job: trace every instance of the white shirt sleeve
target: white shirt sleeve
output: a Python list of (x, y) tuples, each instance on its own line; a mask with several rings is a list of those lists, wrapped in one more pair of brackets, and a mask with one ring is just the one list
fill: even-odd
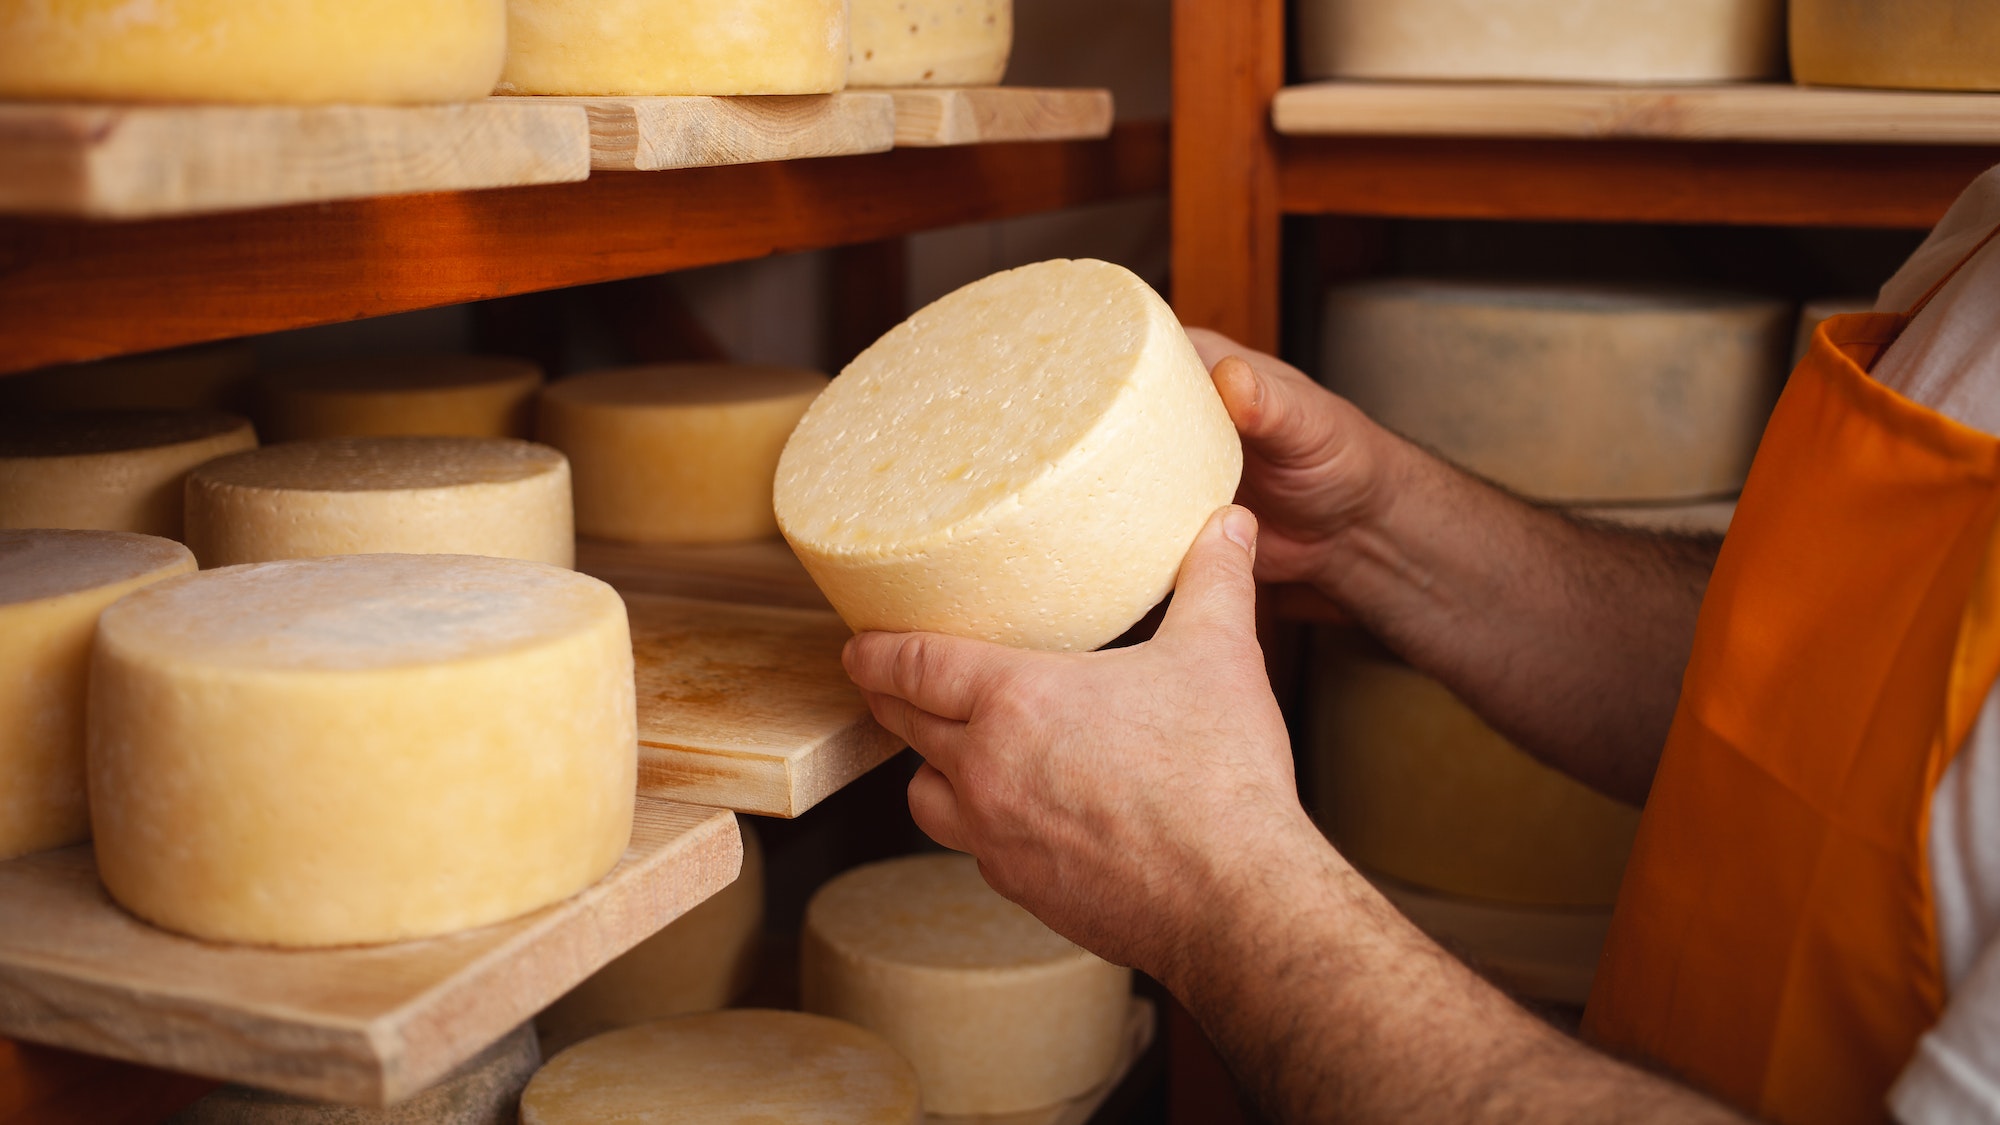
[(1915, 1054), (1888, 1097), (1891, 1110), (1901, 1125), (2000, 1125), (2000, 943), (1989, 944), (1971, 973), (1955, 991), (1940, 1023), (1922, 1038)]

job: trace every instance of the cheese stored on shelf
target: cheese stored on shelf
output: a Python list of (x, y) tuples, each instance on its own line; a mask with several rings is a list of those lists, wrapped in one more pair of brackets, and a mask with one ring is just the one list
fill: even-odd
[(765, 1122), (811, 1122), (815, 1125), (923, 1125), (917, 1079), (909, 1064), (881, 1037), (848, 1023), (793, 1011), (732, 1010), (682, 1016), (609, 1032), (560, 1052), (533, 1077), (521, 1099), (521, 1125), (599, 1125), (604, 1122), (673, 1122), (679, 1125), (742, 1125)]
[(250, 385), (255, 365), (255, 352), (248, 343), (234, 341), (55, 367), (0, 379), (0, 409), (39, 411), (118, 410), (218, 410), (242, 413), (250, 407)]
[(1013, 0), (852, 0), (848, 84), (852, 87), (967, 86), (996, 86), (1004, 75), (1013, 42)]
[(294, 946), (365, 944), (417, 938), (501, 921), (570, 896), (610, 870), (629, 839), (637, 774), (633, 654), (623, 601), (608, 585), (565, 569), (514, 560), (454, 555), (358, 555), (239, 566), (170, 579), (122, 599), (102, 615), (92, 665), (87, 729), (89, 793), (99, 872), (112, 897), (142, 919), (176, 932), (217, 941)]
[(847, 0), (508, 0), (507, 60), (498, 86), (499, 93), (557, 95), (715, 95), (812, 94), (839, 91), (846, 83), (849, 44)]
[(1091, 260), (1055, 260), (1004, 271), (960, 289), (921, 310), (865, 350), (808, 410), (780, 459), (774, 500), (780, 529), (835, 609), (854, 630), (935, 630), (1044, 650), (1092, 649), (1118, 637), (1170, 592), (1188, 547), (1215, 510), (1231, 501), (1243, 459), (1237, 433), (1204, 367), (1170, 308), (1141, 279), (1119, 266)]
[(379, 436), (529, 437), (534, 397), (543, 380), (540, 368), (530, 361), (508, 357), (441, 354), (369, 356), (320, 361), (274, 373), (264, 385), (265, 412), (262, 429), (269, 441)]
[(785, 442), (814, 399), (828, 386), (827, 377), (815, 371), (766, 365), (670, 364), (599, 371), (557, 381), (542, 393), (538, 414), (538, 438), (568, 455), (574, 471), (577, 531), (582, 535), (634, 542), (706, 543), (762, 538), (778, 532), (772, 505), (773, 481)]
[(183, 535), (183, 483), (190, 469), (219, 456), (256, 447), (257, 441), (250, 423), (239, 416), (207, 411), (94, 411), (69, 413), (23, 414), (0, 418), (0, 528), (58, 528), (127, 531), (178, 539)]
[(973, 857), (953, 853), (912, 856), (872, 864), (843, 873), (822, 887), (808, 904), (802, 941), (802, 1006), (880, 1033), (916, 1066), (927, 1113), (952, 1115), (1013, 1113), (1043, 1107), (1083, 1094), (1107, 1078), (1115, 1065), (1130, 1002), (1131, 973), (1070, 943), (987, 885)]
[(1801, 84), (1923, 90), (2000, 91), (2000, 7), (1987, 0), (1789, 0), (1791, 62), (1794, 79)]
[(187, 542), (205, 568), (292, 558), (381, 553), (490, 555), (570, 567), (575, 560), (569, 464), (556, 449), (516, 439), (445, 437), (380, 437), (282, 443), (212, 461), (190, 473), (187, 483)]

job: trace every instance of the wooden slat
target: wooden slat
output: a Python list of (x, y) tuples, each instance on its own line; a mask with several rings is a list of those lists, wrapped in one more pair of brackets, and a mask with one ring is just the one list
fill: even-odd
[(783, 539), (775, 537), (751, 542), (703, 545), (630, 544), (580, 537), (577, 542), (576, 568), (625, 592), (658, 594), (736, 603), (828, 610), (829, 604)]
[(909, 88), (892, 90), (895, 115), (895, 145), (902, 147), (932, 147), (1016, 141), (1046, 141), (1107, 137), (1114, 119), (1113, 99), (1109, 90), (999, 87), (966, 87), (962, 88)]
[(741, 97), (562, 97), (504, 98), (495, 100), (579, 105), (588, 113), (591, 139), (591, 167), (597, 170), (652, 171), (882, 152), (895, 144), (896, 114), (893, 99), (882, 93), (853, 92), (822, 95)]
[(1053, 1106), (1011, 1114), (975, 1115), (926, 1115), (927, 1125), (1087, 1125), (1151, 1045), (1156, 1031), (1155, 1008), (1149, 1000), (1135, 997), (1132, 1001), (1121, 1044), (1111, 1074), (1101, 1083), (1084, 1094)]

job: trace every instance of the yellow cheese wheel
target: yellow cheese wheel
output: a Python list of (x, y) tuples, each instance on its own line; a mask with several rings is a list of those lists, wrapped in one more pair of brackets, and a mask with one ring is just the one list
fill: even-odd
[(1566, 908), (1521, 906), (1461, 898), (1426, 890), (1378, 876), (1372, 880), (1379, 891), (1417, 927), (1464, 959), (1496, 984), (1515, 995), (1548, 1003), (1581, 1006), (1587, 1001), (1613, 913), (1609, 907)]
[(305, 947), (373, 943), (422, 937), (502, 921), (569, 896), (608, 872), (628, 843), (637, 773), (632, 648), (622, 599), (607, 585), (569, 570), (513, 560), (447, 555), (362, 555), (239, 566), (169, 579), (123, 599), (102, 615), (91, 672), (87, 757), (91, 814), (100, 874), (113, 898), (140, 917), (175, 932), (221, 941)]
[(505, 47), (505, 0), (189, 0), (0, 0), (0, 98), (83, 100), (398, 104), (470, 100), (487, 95), (498, 75)]
[(251, 345), (239, 341), (188, 347), (160, 352), (46, 369), (0, 379), (0, 408), (39, 411), (118, 410), (219, 410), (241, 413), (250, 406), (250, 386), (256, 357)]
[(104, 608), (135, 589), (194, 568), (193, 556), (181, 544), (155, 537), (119, 532), (54, 530), (0, 530), (0, 667), (0, 859), (82, 841), (89, 835), (84, 766), (84, 724), (87, 669), (98, 617)]
[(1243, 458), (1235, 430), (1204, 367), (1170, 308), (1140, 279), (1120, 266), (1089, 260), (1055, 260), (1004, 271), (960, 289), (916, 313), (857, 357), (806, 414), (783, 451), (774, 495), (779, 525), (801, 561), (847, 624), (856, 629), (933, 630), (1040, 649), (1092, 649), (1118, 637), (1170, 592), (1188, 547), (1205, 523), (1235, 493)]
[(558, 381), (542, 393), (537, 436), (568, 455), (574, 468), (577, 530), (587, 536), (639, 542), (700, 543), (762, 538), (778, 532), (772, 505), (773, 480), (784, 443), (811, 403), (828, 385), (826, 376), (810, 370), (760, 365), (691, 364), (649, 366), (596, 372)]
[(1979, 91), (2000, 90), (2000, 7), (1987, 0), (1789, 0), (1791, 64), (1795, 80), (1805, 84), (1908, 89)]
[(277, 372), (265, 382), (263, 431), (270, 441), (399, 435), (525, 438), (529, 435), (534, 396), (542, 381), (541, 370), (530, 361), (507, 357), (439, 354), (372, 356), (322, 361)]
[(802, 1006), (880, 1033), (916, 1066), (926, 1111), (933, 1114), (998, 1114), (1030, 1110), (1081, 1095), (1107, 1078), (1115, 1065), (1130, 1002), (1131, 973), (1075, 946), (989, 887), (971, 857), (954, 853), (903, 857), (850, 870), (821, 887), (808, 905), (802, 942)]
[(0, 417), (0, 528), (59, 528), (127, 531), (178, 539), (183, 535), (183, 486), (190, 469), (219, 456), (256, 447), (255, 433), (245, 418), (214, 412), (103, 411)]
[(1006, 69), (1013, 38), (1013, 0), (851, 0), (851, 58), (847, 80), (850, 87), (903, 87), (929, 85), (982, 86), (999, 84)]
[(723, 95), (828, 93), (845, 86), (848, 52), (847, 0), (508, 0), (508, 50), (498, 92), (516, 94), (606, 95)]
[(574, 555), (569, 466), (560, 452), (517, 439), (390, 437), (283, 443), (218, 459), (196, 469), (187, 480), (187, 541), (204, 567), (345, 554), (398, 553), (477, 554), (572, 566)]
[(734, 1010), (682, 1016), (606, 1033), (561, 1052), (534, 1076), (521, 1100), (521, 1125), (766, 1125), (783, 1122), (809, 1122), (813, 1125), (920, 1125), (923, 1120), (916, 1077), (907, 1062), (881, 1038), (851, 1024), (797, 1012)]

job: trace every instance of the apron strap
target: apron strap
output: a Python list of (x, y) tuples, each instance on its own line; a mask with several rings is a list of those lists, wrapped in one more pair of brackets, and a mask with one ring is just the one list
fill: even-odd
[(2000, 225), (1996, 225), (1968, 252), (1941, 277), (1934, 284), (1904, 315), (1905, 321), (1913, 319), (1921, 313), (1942, 290), (1968, 264), (2000, 234)]

